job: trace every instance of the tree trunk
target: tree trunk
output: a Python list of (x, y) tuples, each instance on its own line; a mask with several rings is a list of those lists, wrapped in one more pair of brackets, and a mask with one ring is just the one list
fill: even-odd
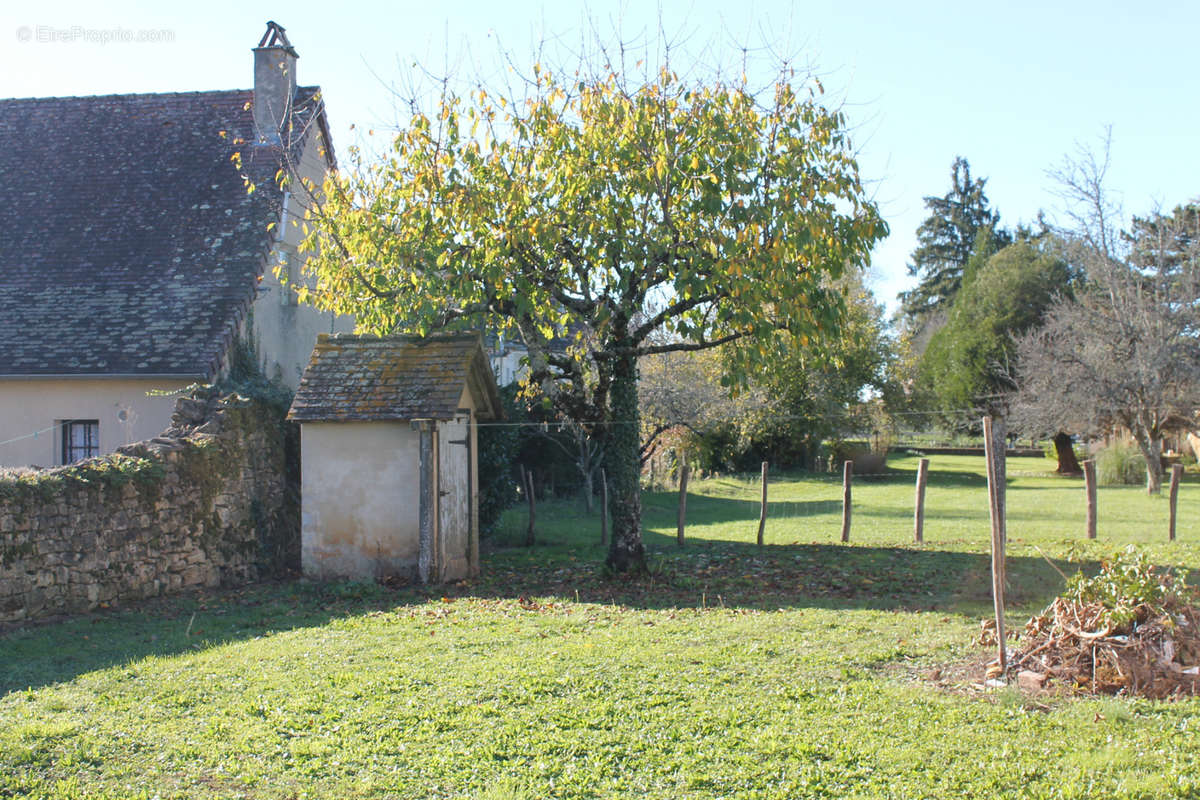
[(593, 512), (593, 497), (594, 487), (592, 469), (581, 466), (580, 470), (583, 480), (583, 491), (586, 513), (590, 516)]
[(612, 497), (612, 536), (607, 565), (617, 572), (645, 570), (644, 553), (640, 525), (641, 507), (640, 503), (639, 458), (640, 435), (636, 357), (631, 356), (619, 356), (614, 364), (610, 393), (610, 423), (606, 449)]
[(1148, 495), (1156, 495), (1161, 493), (1163, 474), (1161, 455), (1161, 440), (1154, 438), (1143, 432), (1135, 432), (1135, 439), (1139, 449), (1145, 461), (1147, 478), (1146, 486)]
[(1056, 474), (1075, 476), (1082, 474), (1082, 470), (1073, 449), (1073, 441), (1071, 436), (1064, 432), (1059, 432), (1054, 436), (1053, 441), (1056, 453), (1058, 465), (1056, 470)]
[(586, 513), (590, 516), (594, 509), (594, 484), (595, 474), (598, 469), (595, 444), (583, 426), (573, 427), (573, 433), (576, 449), (576, 465), (583, 480), (583, 491)]

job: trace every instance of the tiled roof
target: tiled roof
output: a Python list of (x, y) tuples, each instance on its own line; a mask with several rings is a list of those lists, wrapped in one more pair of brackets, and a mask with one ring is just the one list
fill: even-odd
[(297, 421), (349, 421), (427, 419), (445, 420), (455, 417), (463, 389), (470, 384), (486, 407), (477, 409), (478, 417), (487, 418), (501, 415), (496, 384), (477, 334), (445, 334), (424, 338), (401, 336), (378, 337), (361, 335), (320, 335), (291, 407), (288, 418)]
[[(278, 148), (255, 144), (251, 90), (189, 93), (0, 100), (0, 332), (0, 375), (112, 374), (209, 376), (217, 368), (248, 305), (252, 302), (270, 244), (267, 226), (278, 215), (280, 198), (274, 176), (280, 164)], [(296, 109), (310, 120), (320, 116), (316, 87), (298, 89)], [(244, 172), (257, 184), (257, 191), (249, 195), (230, 155), (242, 152)]]

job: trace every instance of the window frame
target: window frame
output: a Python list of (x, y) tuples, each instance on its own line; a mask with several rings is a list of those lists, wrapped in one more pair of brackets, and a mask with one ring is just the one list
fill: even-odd
[[(61, 463), (65, 465), (73, 464), (86, 459), (100, 456), (100, 436), (98, 419), (65, 419), (60, 422), (61, 447), (60, 451)], [(78, 429), (83, 431), (83, 444), (77, 447), (73, 440), (73, 432)]]

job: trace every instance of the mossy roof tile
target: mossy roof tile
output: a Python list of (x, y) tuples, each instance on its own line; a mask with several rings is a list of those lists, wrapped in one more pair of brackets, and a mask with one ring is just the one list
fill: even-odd
[(292, 404), (288, 419), (299, 421), (356, 421), (426, 419), (446, 420), (457, 416), (463, 389), (469, 386), (477, 393), (478, 417), (499, 416), (498, 391), (478, 334), (445, 334), (422, 338), (407, 336), (376, 336), (336, 334), (320, 336)]

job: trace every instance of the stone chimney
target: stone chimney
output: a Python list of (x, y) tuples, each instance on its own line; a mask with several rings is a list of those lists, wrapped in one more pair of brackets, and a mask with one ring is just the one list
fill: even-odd
[(286, 37), (285, 29), (273, 21), (268, 21), (266, 31), (254, 51), (254, 83), (253, 112), (258, 142), (277, 144), (281, 142), (281, 130), (290, 116), (296, 89), (296, 62), (299, 56)]

